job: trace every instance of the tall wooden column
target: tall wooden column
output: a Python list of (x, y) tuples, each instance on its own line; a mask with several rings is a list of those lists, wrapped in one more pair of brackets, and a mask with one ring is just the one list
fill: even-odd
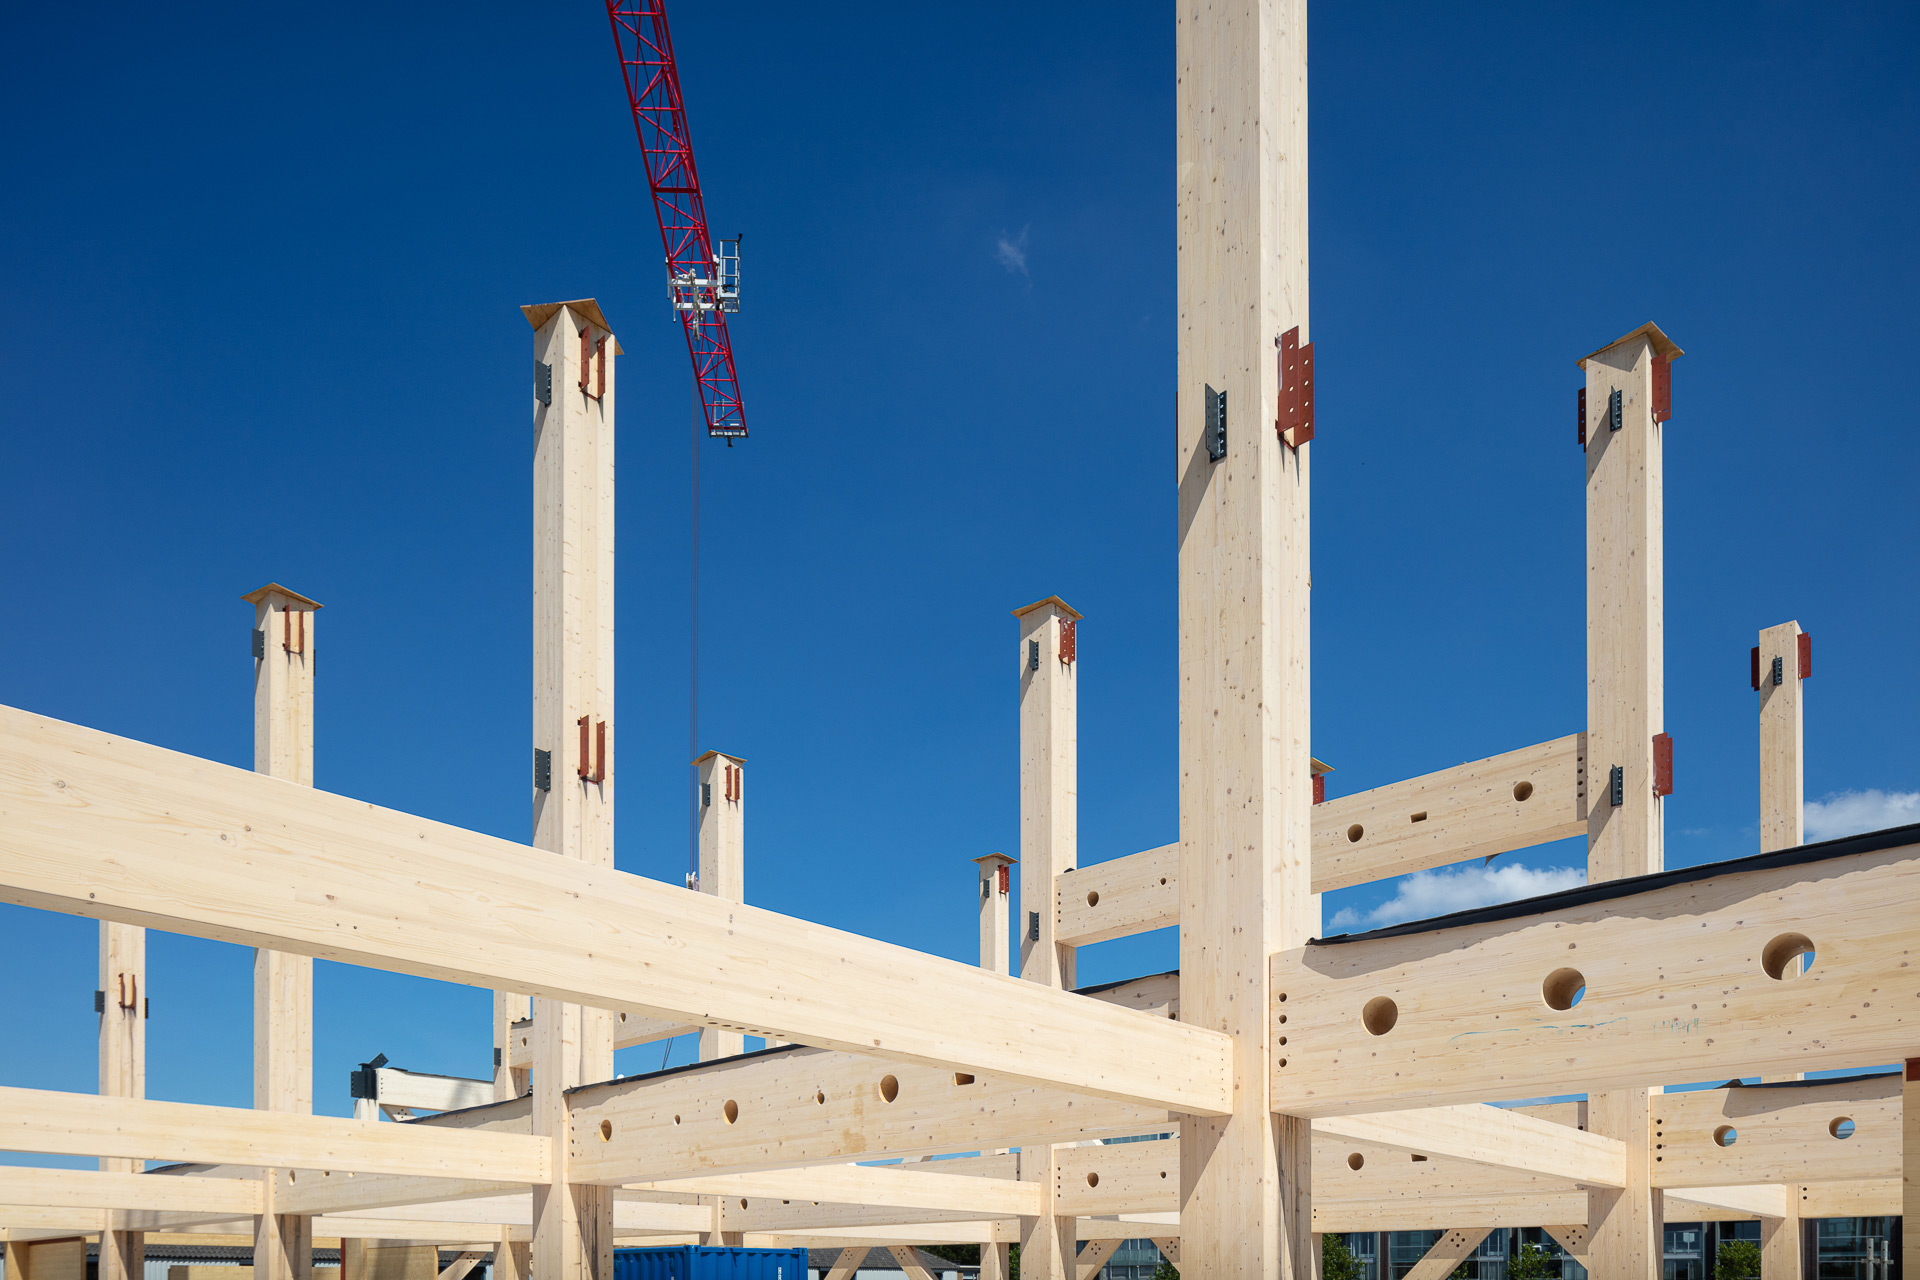
[[(144, 1098), (145, 1071), (146, 929), (103, 920), (100, 925), (99, 986), (99, 1093), (104, 1096)], [(100, 1236), (98, 1280), (141, 1280), (144, 1271), (145, 1233), (118, 1229), (119, 1213), (107, 1212), (108, 1227)], [(110, 1157), (100, 1159), (100, 1169), (112, 1172), (139, 1172), (145, 1168), (145, 1161)]]
[(1005, 975), (1010, 972), (1010, 903), (1011, 869), (1016, 860), (995, 853), (973, 860), (978, 869), (978, 885), (980, 968)]
[[(1020, 877), (1023, 925), (1020, 936), (1020, 977), (1058, 989), (1075, 986), (1075, 949), (1055, 943), (1055, 877), (1077, 865), (1077, 612), (1055, 596), (1013, 611), (1019, 623), (1021, 836)], [(1021, 1218), (1021, 1273), (1036, 1280), (1075, 1280), (1076, 1225), (1072, 1217)], [(1018, 1177), (1052, 1187), (1056, 1181), (1053, 1148), (1035, 1145), (1021, 1149)]]
[[(735, 903), (744, 902), (744, 758), (709, 750), (692, 763), (697, 770), (700, 796), (698, 827), (699, 891)], [(704, 1027), (699, 1036), (699, 1057), (702, 1062), (744, 1053), (743, 1033)]]
[[(1902, 1187), (1904, 1222), (1920, 1225), (1920, 1058), (1908, 1058), (1904, 1065), (1902, 1094), (1903, 1112), (1903, 1164)], [(1902, 1276), (1920, 1276), (1920, 1229), (1903, 1230)]]
[(1806, 642), (1796, 620), (1760, 631), (1757, 648), (1760, 766), (1760, 840), (1762, 853), (1804, 844), (1803, 805), (1804, 774), (1803, 763), (1802, 649)]
[[(535, 331), (533, 747), (547, 753), (544, 779), (537, 777), (533, 795), (533, 846), (606, 867), (614, 863), (615, 730), (614, 627), (615, 357), (620, 349), (596, 303), (590, 299), (522, 308)], [(610, 1189), (568, 1183), (567, 1089), (613, 1076), (613, 1017), (604, 1010), (546, 999), (532, 1000), (532, 1133), (553, 1139), (554, 1182), (533, 1188), (532, 1271), (537, 1280), (611, 1280), (612, 1204)]]
[[(1312, 929), (1310, 818), (1309, 444), (1292, 447), (1279, 436), (1282, 335), (1309, 344), (1307, 31), (1305, 0), (1179, 0), (1176, 41), (1178, 379), (1176, 447), (1179, 559), (1179, 755), (1181, 1019), (1232, 1035), (1235, 1109), (1229, 1117), (1184, 1117), (1180, 1126), (1182, 1273), (1188, 1277), (1249, 1280), (1316, 1276), (1310, 1214), (1311, 1162), (1307, 1120), (1273, 1115), (1269, 1077), (1271, 1008), (1268, 956), (1305, 943)], [(1224, 394), (1224, 447), (1208, 427)]]
[[(1659, 871), (1664, 863), (1663, 797), (1656, 771), (1656, 737), (1664, 732), (1663, 470), (1666, 364), (1682, 352), (1650, 323), (1584, 358), (1585, 398), (1587, 574), (1587, 729), (1588, 879), (1592, 882)], [(1595, 1275), (1659, 1280), (1663, 1265), (1663, 1199), (1651, 1185), (1652, 1131), (1658, 1120), (1659, 1090), (1615, 1090), (1590, 1095), (1589, 1124), (1592, 1131), (1623, 1140), (1629, 1154), (1626, 1188), (1590, 1192), (1591, 1257)]]
[[(309, 787), (313, 785), (313, 757), (316, 602), (273, 583), (242, 597), (256, 607), (252, 645), (255, 659), (255, 771)], [(254, 961), (254, 1105), (256, 1109), (307, 1114), (312, 1113), (312, 958), (257, 948)], [(265, 1170), (269, 1211), (256, 1219), (254, 1258), (255, 1280), (307, 1280), (312, 1270), (311, 1218), (272, 1213), (273, 1170)]]

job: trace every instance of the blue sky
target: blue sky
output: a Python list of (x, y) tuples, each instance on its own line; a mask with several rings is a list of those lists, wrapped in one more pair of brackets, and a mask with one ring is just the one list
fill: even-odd
[[(0, 701), (244, 766), (252, 759), (246, 592), (272, 578), (323, 601), (316, 779), (323, 788), (514, 838), (526, 837), (530, 651), (529, 302), (596, 295), (620, 334), (620, 866), (677, 882), (685, 867), (688, 373), (603, 13), (577, 4), (429, 8), (8, 10), (0, 30), (21, 57), (0, 84), (4, 464), (0, 475)], [(1745, 6), (1479, 7), (1320, 5), (1312, 27), (1314, 306), (1320, 425), (1315, 447), (1315, 744), (1336, 796), (1577, 730), (1583, 714), (1582, 459), (1571, 428), (1577, 356), (1652, 318), (1683, 346), (1667, 443), (1667, 727), (1677, 742), (1668, 860), (1678, 866), (1756, 851), (1756, 736), (1746, 656), (1759, 628), (1796, 617), (1816, 638), (1807, 727), (1808, 797), (1841, 797), (1831, 823), (1878, 825), (1920, 788), (1912, 639), (1917, 627), (1913, 299), (1919, 292), (1920, 15), (1908, 6)], [(1080, 610), (1082, 862), (1175, 838), (1172, 21), (1167, 6), (677, 6), (673, 20), (715, 232), (746, 232), (744, 307), (735, 326), (751, 442), (705, 448), (703, 743), (750, 759), (749, 901), (959, 959), (975, 958), (971, 857), (1017, 847), (1016, 606), (1056, 592)], [(377, 1052), (410, 1069), (482, 1075), (489, 1059), (485, 993), (323, 964), (318, 977), (317, 1107), (347, 1113), (346, 1071)], [(0, 1083), (94, 1088), (94, 924), (0, 907), (0, 963), (10, 995)], [(151, 939), (151, 1096), (244, 1105), (249, 1095), (248, 953), (159, 935)], [(1335, 895), (1326, 910), (1417, 912), (1492, 889), (1437, 879)], [(1173, 966), (1166, 932), (1085, 950), (1089, 983)], [(1529, 888), (1583, 863), (1578, 841), (1494, 864)], [(623, 1073), (659, 1065), (657, 1048), (622, 1053)]]

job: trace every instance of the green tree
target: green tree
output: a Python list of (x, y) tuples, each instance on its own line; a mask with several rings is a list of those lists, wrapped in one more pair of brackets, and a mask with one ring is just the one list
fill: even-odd
[(1561, 1269), (1558, 1261), (1537, 1245), (1529, 1243), (1523, 1245), (1518, 1253), (1511, 1261), (1507, 1272), (1508, 1280), (1559, 1280)]
[(1179, 1280), (1180, 1274), (1178, 1270), (1173, 1264), (1162, 1257), (1155, 1270), (1153, 1280)]
[(1762, 1255), (1759, 1246), (1754, 1242), (1746, 1240), (1726, 1240), (1720, 1244), (1713, 1276), (1715, 1280), (1762, 1280)]
[(1363, 1280), (1364, 1270), (1359, 1260), (1352, 1252), (1343, 1235), (1329, 1233), (1322, 1236), (1322, 1280)]
[(941, 1245), (921, 1246), (921, 1251), (946, 1260), (970, 1266), (978, 1265), (981, 1245), (975, 1244), (956, 1244), (954, 1245)]

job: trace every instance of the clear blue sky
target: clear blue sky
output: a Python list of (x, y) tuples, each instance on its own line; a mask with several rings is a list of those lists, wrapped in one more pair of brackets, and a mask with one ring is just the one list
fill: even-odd
[[(519, 304), (597, 295), (623, 340), (620, 461), (620, 866), (677, 882), (685, 867), (688, 374), (603, 12), (570, 5), (424, 7), (9, 9), (5, 18), (0, 380), (6, 386), (0, 529), (0, 702), (237, 764), (251, 764), (248, 590), (272, 578), (323, 601), (316, 781), (335, 791), (517, 839), (528, 834), (530, 338)], [(1677, 866), (1756, 851), (1755, 711), (1746, 659), (1758, 628), (1796, 617), (1816, 636), (1807, 730), (1809, 797), (1878, 789), (1883, 813), (1920, 788), (1915, 395), (1920, 17), (1910, 6), (1728, 5), (1404, 7), (1322, 3), (1312, 32), (1314, 314), (1321, 426), (1315, 446), (1315, 745), (1338, 795), (1577, 730), (1583, 717), (1582, 458), (1572, 430), (1577, 356), (1652, 318), (1683, 346), (1667, 443), (1667, 726), (1678, 744), (1668, 859)], [(973, 856), (1017, 847), (1016, 606), (1056, 592), (1082, 611), (1080, 829), (1085, 863), (1171, 841), (1175, 833), (1173, 20), (1166, 5), (676, 5), (676, 40), (716, 232), (746, 232), (745, 305), (735, 328), (752, 441), (706, 448), (704, 743), (750, 759), (749, 901), (951, 957), (974, 959)], [(348, 1068), (379, 1051), (410, 1068), (477, 1075), (489, 1068), (485, 993), (321, 964), (318, 980), (318, 1108), (345, 1114)], [(95, 925), (0, 908), (1, 1083), (93, 1089)], [(151, 941), (150, 1094), (243, 1105), (249, 1096), (248, 953), (159, 935)], [(1087, 982), (1172, 967), (1176, 944), (1168, 932), (1083, 952)], [(1578, 842), (1501, 860), (1544, 873), (1581, 864)], [(1384, 885), (1328, 900), (1364, 918), (1397, 891)], [(658, 1048), (622, 1054), (624, 1073), (658, 1066)]]

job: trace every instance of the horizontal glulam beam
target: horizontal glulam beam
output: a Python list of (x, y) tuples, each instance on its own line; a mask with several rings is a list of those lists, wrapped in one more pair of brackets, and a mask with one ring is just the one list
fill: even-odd
[(505, 1134), (425, 1129), (409, 1125), (373, 1124), (348, 1119), (126, 1098), (0, 1087), (0, 1150), (97, 1157), (140, 1158), (318, 1170), (434, 1176), (479, 1176), (525, 1184), (545, 1182), (550, 1178), (550, 1145), (541, 1139)]
[[(1533, 846), (1585, 833), (1587, 816), (1584, 793), (1584, 734), (1576, 734), (1318, 804), (1311, 815), (1312, 888), (1320, 893)], [(1071, 870), (1056, 877), (1056, 937), (1064, 944), (1078, 946), (1179, 924), (1178, 843)]]
[(1900, 1077), (1896, 1074), (1830, 1083), (1807, 1082), (1789, 1087), (1751, 1086), (1654, 1095), (1655, 1149), (1651, 1166), (1653, 1184), (1686, 1195), (1688, 1187), (1758, 1184), (1826, 1183), (1902, 1176), (1902, 1106)]
[(1373, 1143), (1409, 1153), (1460, 1160), (1596, 1186), (1625, 1187), (1628, 1154), (1622, 1141), (1501, 1108), (1472, 1104), (1315, 1119), (1313, 1133)]
[(743, 1173), (846, 1161), (1003, 1148), (1038, 1141), (1058, 1143), (1137, 1132), (1168, 1123), (1169, 1112), (994, 1076), (900, 1063), (806, 1047), (794, 1047), (579, 1088), (569, 1093), (570, 1180), (599, 1183), (654, 1182), (723, 1173)]
[[(1648, 1085), (1744, 1072), (1771, 1074), (1898, 1060), (1911, 1051), (1920, 1008), (1920, 988), (1903, 969), (1920, 950), (1920, 846), (1906, 844), (1799, 861), (1743, 866), (1591, 901), (1545, 899), (1537, 912), (1277, 953), (1271, 959), (1274, 1031), (1288, 1042), (1272, 1059), (1272, 1098), (1277, 1112), (1319, 1116)], [(1810, 946), (1818, 955), (1811, 970), (1796, 976), (1797, 956)]]
[(141, 1173), (47, 1168), (0, 1167), (0, 1204), (32, 1205), (48, 1209), (161, 1210), (249, 1215), (259, 1213), (263, 1197), (260, 1182), (238, 1178), (179, 1178)]
[(991, 1177), (933, 1171), (953, 1162), (944, 1161), (909, 1169), (892, 1166), (814, 1165), (797, 1169), (630, 1184), (634, 1189), (736, 1198), (786, 1200), (893, 1207), (908, 1210), (972, 1213), (982, 1217), (1041, 1216), (1050, 1213), (1048, 1189), (1037, 1183), (1012, 1181), (1010, 1176)]
[(0, 901), (480, 986), (961, 1070), (991, 1070), (1005, 1077), (1203, 1114), (1230, 1110), (1229, 1038), (1207, 1029), (1159, 1020), (959, 963), (6, 707), (0, 718)]
[[(617, 1050), (700, 1032), (701, 1027), (681, 1019), (643, 1017), (623, 1012), (616, 1018), (614, 1046)], [(532, 1022), (530, 1018), (514, 1022), (510, 1029), (508, 1061), (511, 1067), (524, 1070), (532, 1067)]]

